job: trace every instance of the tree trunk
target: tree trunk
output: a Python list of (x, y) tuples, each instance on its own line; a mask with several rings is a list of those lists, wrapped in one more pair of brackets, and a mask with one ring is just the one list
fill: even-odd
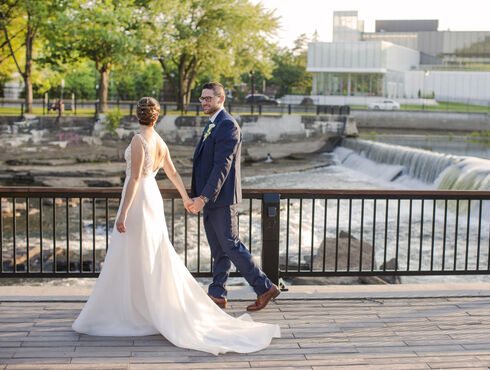
[(180, 70), (179, 73), (179, 78), (178, 85), (176, 93), (177, 103), (177, 110), (181, 111), (185, 111), (184, 110), (187, 104), (186, 103), (186, 87), (185, 89), (186, 83), (186, 79), (184, 75)]
[(28, 13), (28, 26), (26, 34), (26, 43), (25, 41), (26, 52), (25, 71), (23, 76), (25, 85), (25, 96), (26, 112), (33, 114), (33, 109), (32, 105), (33, 101), (32, 76), (32, 68), (33, 50), (34, 32), (35, 32), (30, 24), (30, 13)]
[(100, 73), (100, 82), (98, 94), (99, 106), (99, 112), (104, 114), (107, 110), (108, 83), (109, 75), (109, 65), (108, 63), (104, 63), (99, 71)]
[(31, 74), (32, 64), (32, 60), (28, 60), (30, 61), (26, 61), (26, 71), (24, 75), (25, 91), (25, 101), (26, 107), (25, 112), (28, 113), (32, 114), (33, 113), (33, 109), (32, 105), (33, 101), (33, 94), (32, 81)]

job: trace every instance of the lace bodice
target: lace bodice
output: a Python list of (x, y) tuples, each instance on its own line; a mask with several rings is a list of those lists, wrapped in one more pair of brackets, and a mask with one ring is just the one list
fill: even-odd
[[(152, 176), (154, 178), (159, 169), (153, 172), (152, 170), (154, 166), (154, 162), (152, 157), (147, 143), (144, 138), (141, 134), (136, 134), (141, 138), (143, 145), (144, 151), (144, 155), (142, 172), (142, 176), (145, 177)], [(131, 173), (131, 144), (126, 148), (124, 156), (126, 161), (126, 176), (129, 177)]]

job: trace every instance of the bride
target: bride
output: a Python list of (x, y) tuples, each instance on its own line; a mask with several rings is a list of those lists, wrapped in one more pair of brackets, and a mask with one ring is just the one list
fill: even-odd
[(77, 332), (100, 336), (142, 336), (160, 333), (176, 346), (217, 354), (228, 352), (248, 353), (260, 350), (268, 346), (273, 338), (280, 338), (280, 329), (278, 325), (255, 322), (246, 314), (238, 318), (232, 317), (219, 308), (208, 296), (187, 269), (170, 242), (164, 215), (163, 201), (154, 176), (162, 166), (166, 174), (178, 190), (188, 211), (195, 210), (192, 200), (188, 196), (180, 176), (174, 166), (167, 146), (154, 128), (161, 107), (154, 98), (143, 98), (138, 102), (137, 114), (140, 124), (140, 132), (134, 136), (125, 152), (126, 166), (126, 177), (122, 193), (122, 198), (104, 264), (91, 295), (72, 327)]

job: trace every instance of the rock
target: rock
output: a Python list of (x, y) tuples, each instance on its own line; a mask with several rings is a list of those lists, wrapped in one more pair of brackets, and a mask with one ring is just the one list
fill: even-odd
[[(361, 245), (360, 241), (342, 229), (339, 233), (338, 243), (335, 238), (327, 238), (318, 245), (316, 249), (316, 253), (313, 258), (313, 270), (320, 271), (323, 269), (323, 264), (325, 264), (325, 271), (346, 271), (348, 265), (350, 271), (359, 271), (360, 261), (362, 258), (362, 270), (371, 270), (372, 261), (374, 260), (372, 245), (366, 242), (363, 243), (362, 256), (360, 255), (361, 251)], [(384, 284), (388, 283), (393, 284), (399, 284), (401, 279), (397, 276), (386, 276), (355, 277), (335, 277), (305, 278), (313, 283), (334, 284)], [(395, 270), (395, 258), (387, 262), (387, 270)], [(304, 269), (310, 269), (311, 265), (308, 256), (305, 256), (307, 267)], [(337, 252), (337, 266), (335, 266), (335, 258)], [(324, 258), (324, 243), (325, 245), (326, 256)], [(349, 237), (350, 239), (350, 255), (349, 252)], [(383, 265), (378, 269), (383, 271)], [(302, 278), (300, 283), (305, 283)], [(287, 265), (291, 270), (295, 269)], [(372, 267), (376, 270), (376, 266)], [(298, 283), (298, 279), (294, 280)]]
[(358, 240), (358, 239), (351, 235), (350, 236), (348, 232), (347, 232), (343, 230), (342, 229), (339, 233), (339, 238), (349, 238), (349, 236), (353, 240)]
[(359, 132), (356, 123), (352, 117), (347, 117), (347, 121), (345, 126), (344, 135), (347, 137), (355, 137), (359, 136)]
[[(391, 275), (384, 275), (380, 277), (380, 278), (387, 282), (391, 284), (399, 284), (402, 282), (401, 281), (399, 276)], [(392, 271), (396, 270), (397, 264), (396, 265), (396, 260), (397, 259), (393, 258), (392, 259), (386, 262), (386, 270), (388, 271), (392, 270)], [(383, 263), (380, 267), (380, 270), (385, 270), (385, 266)]]
[[(35, 271), (39, 271), (41, 262), (40, 249), (37, 245), (36, 247), (31, 247), (29, 251), (30, 269)], [(56, 271), (65, 272), (67, 271), (66, 250), (58, 247), (56, 250)], [(52, 249), (43, 249), (43, 270), (49, 272), (53, 271), (53, 256)], [(70, 271), (79, 271), (79, 250), (70, 250), (69, 257)], [(88, 272), (93, 271), (92, 251), (85, 250), (83, 253), (83, 271)], [(21, 272), (26, 271), (27, 261), (27, 253), (21, 254), (21, 251), (17, 251), (16, 259), (17, 271)], [(96, 271), (100, 271), (106, 254), (105, 249), (97, 249), (95, 254), (96, 266)], [(4, 271), (13, 271), (13, 260), (11, 256), (5, 256), (3, 263), (3, 267)]]
[[(351, 236), (350, 241), (350, 257), (349, 254), (349, 234), (341, 231), (339, 234), (338, 245), (337, 270), (347, 270), (347, 264), (349, 259), (349, 269), (354, 271), (359, 270), (360, 254), (360, 241)], [(313, 270), (322, 270), (324, 261), (325, 259), (325, 270), (335, 270), (336, 240), (335, 238), (327, 238), (319, 244), (316, 250), (317, 252), (313, 259)], [(364, 242), (362, 252), (362, 263), (363, 269), (371, 267), (372, 255), (372, 246), (368, 243)], [(325, 243), (326, 256), (324, 259), (324, 244)]]

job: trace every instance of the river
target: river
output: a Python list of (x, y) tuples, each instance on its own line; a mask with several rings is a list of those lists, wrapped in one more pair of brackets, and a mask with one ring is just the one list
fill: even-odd
[[(424, 190), (447, 189), (490, 190), (490, 163), (487, 145), (475, 146), (468, 144), (474, 156), (462, 156), (460, 143), (453, 144), (448, 136), (443, 153), (430, 149), (441, 149), (441, 141), (406, 140), (412, 147), (389, 144), (385, 141), (402, 142), (404, 137), (392, 137), (381, 141), (348, 139), (331, 153), (322, 154), (330, 157), (332, 165), (305, 171), (243, 178), (243, 188), (368, 189), (387, 189)], [(478, 276), (402, 277), (402, 283), (416, 283), (454, 281), (490, 281), (486, 275)], [(197, 229), (196, 218), (192, 217), (185, 221), (183, 217), (178, 217), (175, 224), (176, 228), (175, 248), (182, 253), (184, 244), (183, 225), (187, 222), (190, 229)], [(188, 255), (187, 254), (189, 269), (195, 269), (197, 258), (196, 249), (197, 235), (187, 235)], [(488, 238), (490, 226), (490, 204), (483, 202), (482, 225), (483, 244), (488, 246)], [(312, 232), (308, 227), (312, 220), (308, 218), (311, 203), (305, 202), (304, 207), (305, 216), (302, 221), (303, 245), (307, 245)], [(252, 240), (260, 240), (260, 203), (253, 205)], [(209, 268), (209, 250), (204, 240), (205, 236), (201, 227), (201, 249), (200, 262), (201, 268)], [(296, 240), (299, 236), (299, 221), (297, 215), (292, 215), (291, 219), (290, 240)], [(414, 201), (414, 210), (412, 215), (402, 214), (401, 219), (403, 224), (410, 216), (414, 224), (421, 219), (418, 203)], [(84, 249), (90, 250), (91, 223), (84, 226)], [(97, 226), (96, 231), (97, 244), (105, 245), (105, 228)], [(431, 207), (430, 202), (424, 212), (424, 230), (430, 229)], [(328, 204), (328, 225), (335, 225), (335, 205)], [(69, 279), (68, 284), (93, 284), (92, 279)], [(322, 230), (313, 230), (315, 247), (322, 239)], [(375, 236), (376, 245), (383, 245), (384, 233), (376, 231)], [(285, 252), (285, 230), (282, 228), (280, 249), (283, 256)], [(393, 218), (396, 213), (395, 204), (389, 204), (390, 212), (390, 223), (397, 222)], [(388, 233), (388, 246), (395, 245), (394, 234)], [(360, 225), (355, 223), (352, 226), (352, 235), (358, 235)], [(437, 234), (435, 242), (436, 248), (442, 244), (442, 235)], [(317, 204), (316, 215), (322, 215), (324, 210), (322, 204)], [(292, 247), (289, 252), (290, 259), (294, 260), (298, 253)], [(488, 248), (483, 248), (482, 259), (488, 261)], [(246, 217), (242, 217), (239, 222), (244, 228), (248, 227)], [(459, 226), (461, 230), (460, 235), (465, 235), (466, 224), (462, 222)], [(366, 202), (366, 213), (371, 212), (373, 208), (371, 203)], [(409, 234), (406, 230), (401, 232), (400, 237), (408, 239)], [(250, 244), (248, 235), (243, 235), (242, 239), (246, 245)], [(234, 278), (231, 284), (242, 284), (243, 280)], [(419, 235), (413, 234), (413, 245), (417, 244)], [(327, 229), (327, 236), (334, 236), (335, 230)], [(428, 266), (428, 256), (424, 255), (423, 266)], [(407, 257), (401, 248), (400, 255), (402, 261)], [(387, 254), (393, 255), (395, 250), (391, 247)], [(469, 232), (476, 233), (474, 223)], [(379, 267), (380, 256), (376, 256), (376, 261)], [(410, 256), (415, 264), (417, 256)], [(460, 261), (464, 261), (464, 256), (458, 256)], [(473, 241), (469, 248), (475, 248)], [(470, 150), (466, 146), (465, 155)], [(360, 205), (354, 203), (354, 209)], [(293, 204), (291, 210), (298, 206)], [(418, 146), (426, 149), (413, 148)]]

